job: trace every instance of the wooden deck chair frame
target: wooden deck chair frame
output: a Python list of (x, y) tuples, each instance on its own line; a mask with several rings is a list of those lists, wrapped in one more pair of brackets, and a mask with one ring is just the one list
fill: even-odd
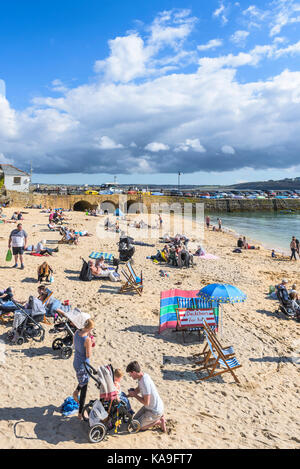
[[(52, 290), (42, 303), (44, 305), (46, 305), (48, 300), (49, 300), (53, 293)], [(43, 321), (43, 323), (48, 325), (52, 325), (52, 324), (47, 318), (45, 314), (42, 323)]]
[(142, 293), (141, 288), (138, 284), (137, 285), (122, 267), (121, 272), (124, 276), (126, 278), (126, 282), (120, 287), (119, 293), (122, 293), (130, 291), (135, 291), (141, 296)]
[[(203, 321), (203, 327), (206, 332), (209, 336), (213, 342), (217, 343), (223, 352), (227, 359), (234, 357), (235, 355), (234, 351), (233, 346), (229, 346), (223, 347), (219, 341), (216, 335), (216, 334), (208, 324), (204, 318)], [(198, 364), (202, 364), (204, 359), (208, 356), (206, 355), (211, 353), (207, 342), (202, 352), (194, 355), (194, 358), (203, 356), (203, 357), (202, 361), (197, 361), (194, 363)]]
[(141, 293), (143, 289), (143, 282), (142, 271), (141, 273), (139, 279), (140, 277), (140, 282), (137, 282), (136, 279), (138, 277), (135, 272), (133, 266), (132, 266), (130, 261), (129, 260), (126, 264), (129, 274), (129, 276), (133, 284), (138, 288)]
[[(217, 343), (213, 341), (213, 337), (205, 332), (207, 335), (206, 340), (207, 338), (209, 348), (210, 350), (200, 368), (196, 370), (197, 375), (200, 371), (205, 370), (208, 372), (208, 375), (199, 379), (198, 381), (206, 380), (207, 379), (229, 372), (231, 373), (236, 383), (240, 383), (240, 382), (234, 372), (234, 370), (243, 366), (239, 364), (235, 366), (231, 367), (228, 365), (227, 361), (236, 357), (231, 357), (225, 356), (222, 350)], [(223, 370), (217, 371), (216, 369), (218, 365), (222, 366)], [(220, 362), (221, 360), (225, 366), (221, 365)]]

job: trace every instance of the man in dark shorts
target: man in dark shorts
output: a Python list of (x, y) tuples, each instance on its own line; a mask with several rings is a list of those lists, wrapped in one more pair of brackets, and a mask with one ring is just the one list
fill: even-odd
[(26, 231), (24, 231), (21, 223), (17, 224), (17, 229), (12, 230), (10, 234), (8, 246), (10, 250), (11, 246), (12, 248), (13, 254), (15, 258), (15, 263), (14, 268), (18, 267), (18, 257), (20, 258), (21, 268), (22, 269), (24, 269), (23, 258), (23, 253), (24, 251), (27, 247), (27, 235)]

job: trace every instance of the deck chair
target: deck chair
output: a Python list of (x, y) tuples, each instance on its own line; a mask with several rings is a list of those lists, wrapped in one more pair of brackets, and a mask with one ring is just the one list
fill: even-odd
[[(209, 325), (205, 319), (203, 319), (203, 327), (204, 329), (211, 339), (212, 343), (217, 343), (217, 344), (222, 351), (224, 355), (226, 358), (230, 358), (234, 356), (235, 354), (233, 346), (231, 346), (223, 347), (219, 341), (216, 334), (213, 330)], [(207, 342), (202, 352), (194, 355), (194, 358), (203, 356), (202, 361), (196, 361), (196, 364), (202, 364), (203, 362), (210, 353), (209, 347)]]
[[(233, 371), (242, 366), (233, 354), (225, 356), (222, 350), (217, 343), (213, 341), (213, 338), (205, 329), (204, 332), (209, 349), (208, 353), (205, 357), (201, 367), (195, 371), (198, 375), (200, 371), (205, 370), (208, 372), (208, 375), (198, 379), (200, 381), (214, 377), (227, 372), (230, 372), (234, 378), (235, 382), (240, 383), (237, 377)], [(224, 369), (220, 371), (216, 367), (220, 366)]]
[(64, 234), (61, 240), (58, 241), (58, 244), (73, 244), (75, 243), (75, 239), (71, 238), (70, 239), (66, 239), (66, 234)]
[[(48, 289), (47, 288), (48, 293), (47, 297), (43, 300), (42, 304), (46, 307), (49, 302), (50, 299), (53, 293), (53, 292)], [(42, 323), (43, 321), (43, 323), (48, 325), (52, 325), (52, 324), (47, 318), (45, 314)]]
[(129, 275), (133, 282), (142, 290), (143, 288), (143, 284), (142, 271), (139, 278), (136, 274), (132, 266), (130, 261), (129, 260), (126, 264), (126, 266), (129, 272)]
[(141, 296), (143, 288), (143, 285), (142, 272), (140, 277), (137, 276), (134, 271), (129, 261), (126, 265), (128, 269), (129, 273), (129, 275), (122, 267), (121, 272), (124, 276), (126, 280), (126, 281), (120, 288), (120, 293), (126, 292), (129, 291), (135, 291)]

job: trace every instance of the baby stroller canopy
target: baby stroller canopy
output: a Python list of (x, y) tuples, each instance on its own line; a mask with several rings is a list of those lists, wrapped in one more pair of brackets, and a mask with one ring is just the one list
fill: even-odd
[(74, 309), (63, 314), (75, 325), (77, 329), (82, 329), (87, 319), (90, 319), (90, 314), (82, 312), (77, 308)]

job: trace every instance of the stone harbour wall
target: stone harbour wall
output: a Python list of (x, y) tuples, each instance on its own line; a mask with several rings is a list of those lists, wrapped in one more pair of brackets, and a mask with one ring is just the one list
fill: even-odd
[(123, 211), (136, 213), (136, 210), (149, 213), (158, 209), (167, 210), (167, 207), (164, 208), (163, 204), (173, 205), (173, 208), (182, 207), (186, 204), (192, 204), (193, 210), (196, 211), (196, 204), (204, 204), (204, 209), (206, 213), (221, 212), (269, 211), (274, 211), (289, 210), (296, 211), (300, 210), (300, 199), (205, 199), (176, 197), (150, 196), (138, 194), (126, 195), (87, 195), (83, 194), (79, 195), (51, 195), (35, 193), (24, 193), (13, 191), (7, 191), (6, 200), (9, 199), (12, 207), (23, 208), (35, 205), (41, 205), (47, 208), (59, 208), (77, 210), (83, 210), (100, 207), (105, 208), (107, 204), (111, 204), (112, 209), (118, 207)]

